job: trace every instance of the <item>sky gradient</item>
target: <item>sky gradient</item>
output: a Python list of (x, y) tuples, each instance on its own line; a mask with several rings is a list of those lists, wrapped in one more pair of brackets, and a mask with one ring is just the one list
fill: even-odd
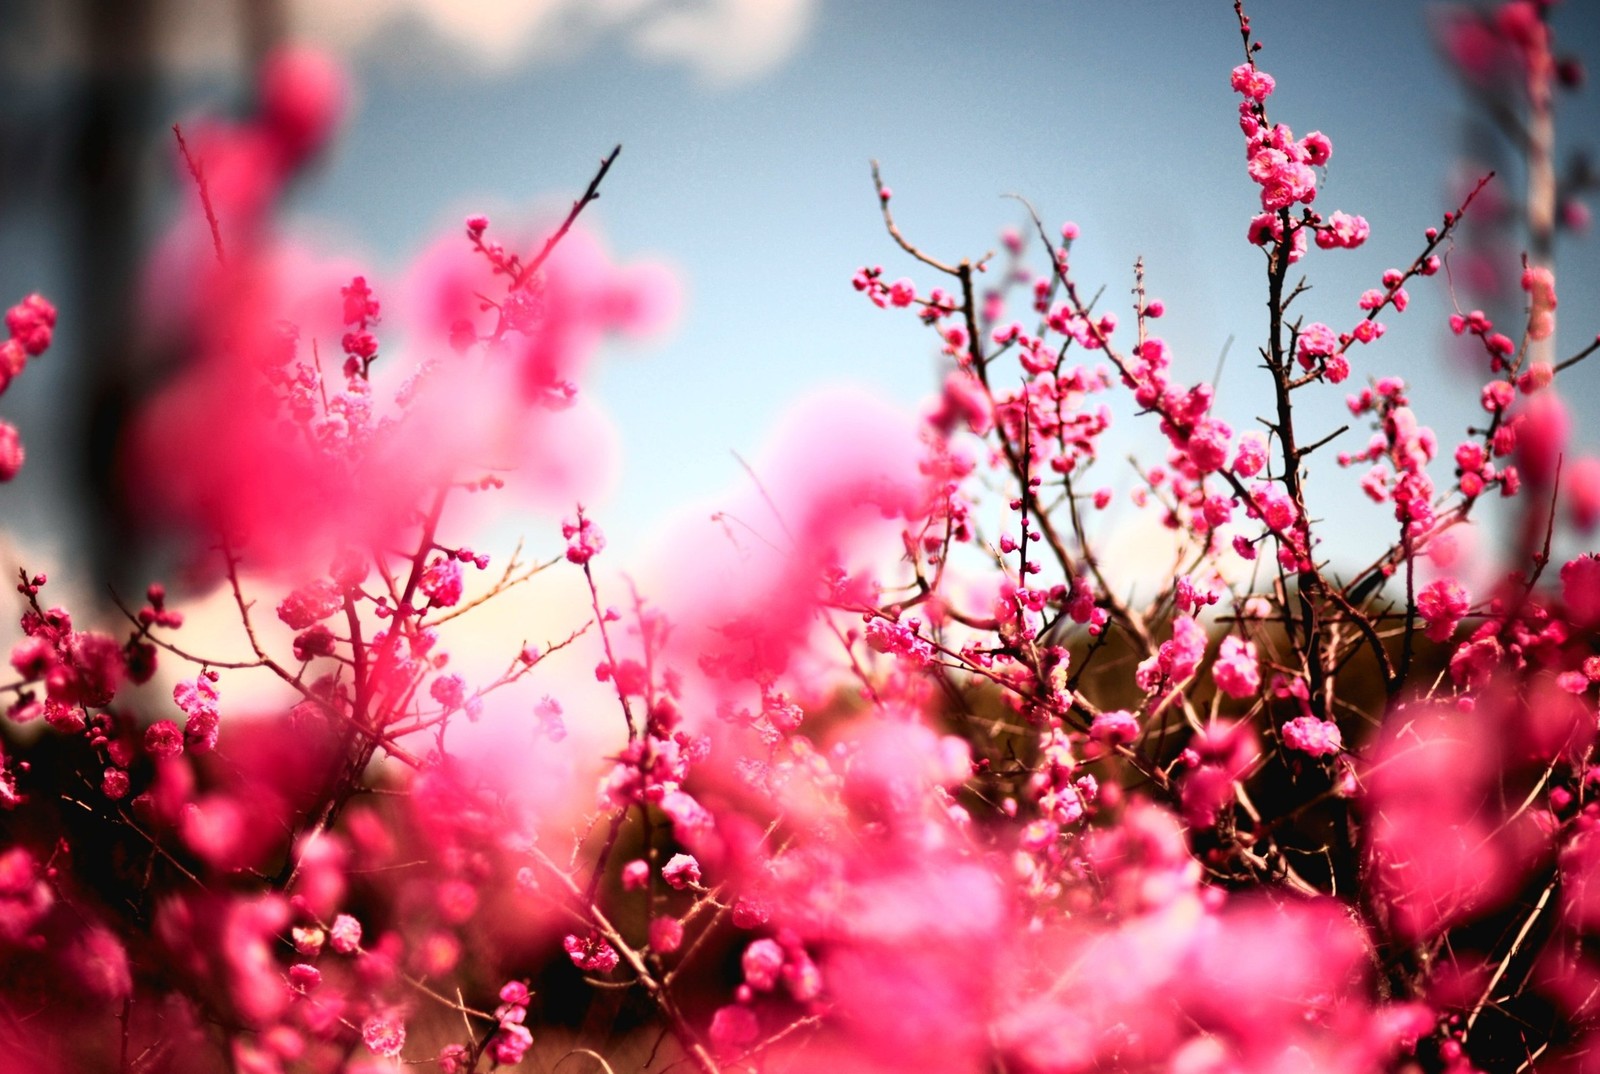
[[(732, 21), (726, 45), (681, 33), (674, 51), (647, 20), (700, 7), (611, 0), (580, 26), (558, 0), (544, 0), (546, 39), (487, 57), (417, 17), (367, 26), (347, 54), (357, 95), (336, 147), (294, 190), (286, 214), (291, 230), (369, 265), (379, 282), (470, 212), (517, 216), (536, 206), (559, 209), (586, 184), (598, 157), (619, 141), (625, 150), (584, 222), (600, 230), (616, 257), (664, 259), (680, 276), (685, 302), (673, 330), (648, 344), (611, 349), (587, 389), (620, 429), (623, 459), (617, 486), (593, 508), (624, 549), (646, 542), (656, 519), (742, 479), (733, 451), (751, 458), (788, 405), (825, 384), (856, 383), (914, 409), (938, 381), (933, 337), (906, 315), (874, 309), (848, 286), (857, 266), (876, 263), (927, 288), (940, 283), (896, 251), (881, 227), (867, 160), (880, 159), (902, 228), (929, 251), (952, 260), (994, 249), (999, 229), (1027, 223), (1013, 193), (1029, 198), (1052, 229), (1069, 218), (1081, 226), (1073, 270), (1126, 320), (1133, 259), (1141, 255), (1183, 380), (1208, 379), (1233, 340), (1218, 386), (1222, 413), (1241, 429), (1265, 407), (1267, 383), (1253, 356), (1265, 330), (1263, 258), (1242, 237), (1258, 197), (1246, 174), (1228, 72), (1242, 57), (1231, 5), (1223, 0), (1110, 4), (1080, 0), (992, 3), (820, 0), (777, 4), (792, 25), (755, 63), (733, 62), (715, 50), (741, 47)], [(1429, 42), (1427, 4), (1349, 0), (1338, 4), (1258, 3), (1252, 10), (1262, 66), (1279, 80), (1270, 113), (1300, 134), (1320, 128), (1335, 147), (1316, 207), (1366, 215), (1373, 237), (1359, 251), (1311, 251), (1306, 318), (1353, 324), (1356, 298), (1390, 266), (1408, 264), (1454, 194), (1450, 181), (1461, 138), (1462, 98)], [(1354, 377), (1399, 372), (1414, 382), (1421, 415), (1451, 445), (1472, 415), (1476, 388), (1444, 360), (1449, 299), (1443, 279), (1414, 286), (1411, 312), (1385, 316), (1389, 335), (1356, 355)], [(1559, 255), (1562, 354), (1575, 350), (1598, 325), (1587, 297), (1600, 293), (1600, 250), (1594, 239), (1564, 242)], [(11, 212), (2, 219), (0, 281), (8, 295), (51, 286), (49, 224)], [(1154, 428), (1119, 400), (1117, 433), (1097, 483), (1131, 487), (1127, 450), (1164, 455)], [(203, 64), (168, 83), (176, 116), (237, 100), (238, 85)], [(1600, 7), (1570, 1), (1558, 11), (1557, 33), (1570, 51), (1600, 56)], [(1581, 367), (1566, 389), (1581, 443), (1595, 451), (1600, 374)], [(1563, 145), (1600, 130), (1594, 92), (1562, 98)], [(1360, 510), (1387, 531), (1386, 509), (1362, 505), (1354, 480), (1325, 478), (1343, 490), (1312, 507), (1322, 513)], [(1306, 401), (1304, 428), (1331, 430), (1346, 420), (1341, 387)], [(175, 201), (150, 206), (153, 233)], [(71, 309), (63, 309), (63, 347), (70, 349)]]

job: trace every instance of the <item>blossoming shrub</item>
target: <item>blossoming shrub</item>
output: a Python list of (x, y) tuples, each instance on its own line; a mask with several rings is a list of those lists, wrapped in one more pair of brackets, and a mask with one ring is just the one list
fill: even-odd
[[(863, 267), (854, 286), (876, 305), (920, 320), (949, 360), (940, 393), (915, 423), (861, 398), (816, 403), (756, 468), (751, 498), (668, 551), (660, 592), (633, 590), (611, 570), (601, 525), (577, 505), (529, 563), (459, 544), (461, 502), (499, 487), (508, 459), (570, 458), (584, 365), (603, 336), (654, 324), (671, 298), (656, 269), (614, 265), (574, 226), (617, 154), (533, 253), (515, 253), (482, 216), (422, 260), (403, 301), (357, 271), (336, 277), (273, 239), (268, 214), (279, 185), (326, 134), (338, 82), (303, 55), (272, 64), (260, 118), (179, 144), (202, 210), (179, 237), (192, 285), (176, 314), (192, 358), (135, 429), (127, 477), (231, 600), (249, 651), (224, 659), (156, 584), (112, 626), (75, 621), (41, 574), (20, 574), (22, 640), (10, 651), (0, 821), (0, 1051), (15, 1070), (463, 1071), (552, 1068), (972, 1072), (1588, 1069), (1596, 1021), (1596, 739), (1600, 558), (1552, 556), (1571, 535), (1551, 507), (1565, 495), (1578, 528), (1594, 523), (1595, 480), (1567, 462), (1557, 376), (1596, 348), (1553, 360), (1556, 277), (1534, 251), (1523, 268), (1524, 316), (1454, 315), (1449, 327), (1474, 346), (1484, 417), (1468, 430), (1436, 434), (1402, 378), (1384, 372), (1383, 324), (1438, 275), (1480, 183), (1333, 325), (1301, 319), (1292, 274), (1376, 238), (1359, 214), (1313, 208), (1333, 144), (1268, 118), (1273, 87), (1240, 9), (1244, 61), (1231, 71), (1246, 165), (1262, 209), (1240, 235), (1263, 253), (1262, 429), (1238, 432), (1217, 414), (1211, 386), (1182, 380), (1139, 266), (1128, 323), (1087, 299), (1072, 266), (1077, 227), (1005, 235), (1003, 263), (940, 260), (905, 237), (877, 180), (887, 231), (927, 282)], [(1129, 596), (1107, 577), (1104, 513), (1119, 493), (1090, 479), (1113, 419), (1151, 431), (1132, 499), (1170, 531), (1176, 567)], [(504, 640), (496, 675), (451, 656), (451, 626), (547, 569), (580, 578), (587, 608), (556, 639)], [(1392, 514), (1391, 544), (1364, 567), (1332, 561), (1333, 529), (1306, 511), (1306, 460), (1315, 454)], [(1521, 505), (1508, 562), (1489, 584), (1427, 566), (1490, 497)], [(1544, 6), (1518, 0), (1493, 16), (1515, 24), (1526, 106), (1538, 113), (1555, 76)], [(56, 310), (34, 295), (8, 313), (0, 389), (48, 348)], [(1296, 424), (1296, 400), (1339, 389), (1368, 437), (1360, 449)], [(591, 661), (606, 704), (580, 711), (537, 684), (552, 663)], [(575, 464), (535, 467), (536, 492), (572, 501), (585, 487)], [(252, 675), (277, 681), (280, 703), (242, 712), (230, 685)], [(19, 431), (0, 424), (0, 478), (24, 464)], [(407, 341), (403, 371), (384, 336), (395, 324)]]

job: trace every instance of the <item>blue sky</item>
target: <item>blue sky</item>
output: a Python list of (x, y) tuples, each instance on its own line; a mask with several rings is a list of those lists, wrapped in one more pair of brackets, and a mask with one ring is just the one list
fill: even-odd
[[(993, 249), (998, 230), (1026, 222), (1007, 192), (1028, 196), (1052, 227), (1070, 218), (1083, 228), (1073, 261), (1080, 280), (1125, 315), (1133, 258), (1142, 255), (1184, 377), (1209, 379), (1226, 340), (1235, 340), (1219, 388), (1224, 413), (1240, 428), (1265, 407), (1265, 381), (1251, 358), (1265, 331), (1262, 257), (1241, 238), (1257, 197), (1246, 176), (1227, 73), (1242, 55), (1230, 3), (1220, 0), (800, 1), (805, 15), (788, 51), (753, 75), (719, 75), (717, 64), (644, 55), (624, 15), (651, 0), (608, 0), (613, 20), (570, 41), (549, 40), (525, 59), (479, 64), (468, 47), (433, 40), (415, 20), (377, 31), (349, 54), (358, 94), (336, 149), (293, 193), (291, 226), (389, 271), (471, 211), (562, 205), (585, 184), (598, 157), (618, 141), (626, 147), (591, 216), (617, 256), (665, 258), (681, 275), (687, 301), (673, 333), (645, 346), (613, 349), (588, 389), (621, 426), (625, 454), (620, 485), (597, 510), (624, 547), (636, 547), (662, 513), (728, 485), (791, 401), (825, 383), (856, 382), (914, 408), (936, 384), (933, 339), (910, 318), (872, 309), (848, 284), (862, 263), (938, 284), (896, 251), (882, 230), (866, 161), (881, 160), (902, 227), (929, 250), (952, 259)], [(1304, 304), (1308, 318), (1353, 323), (1356, 297), (1389, 266), (1407, 264), (1448, 202), (1447, 176), (1460, 142), (1460, 97), (1429, 44), (1425, 4), (1382, 0), (1316, 4), (1277, 1), (1252, 6), (1263, 67), (1279, 79), (1271, 115), (1302, 133), (1321, 128), (1335, 149), (1316, 207), (1365, 214), (1373, 237), (1361, 251), (1313, 251), (1304, 266), (1315, 288)], [(1355, 375), (1399, 372), (1414, 381), (1424, 418), (1453, 444), (1476, 398), (1442, 359), (1448, 300), (1441, 285), (1422, 285), (1382, 342), (1357, 355)], [(1600, 247), (1593, 238), (1562, 247), (1559, 271), (1564, 354), (1600, 324), (1582, 299), (1600, 293)], [(1556, 23), (1571, 49), (1600, 55), (1600, 8), (1568, 0)], [(1600, 437), (1581, 428), (1600, 397), (1600, 373), (1581, 368), (1566, 391), (1590, 451)], [(1565, 100), (1560, 122), (1567, 135), (1600, 131), (1594, 91)], [(1305, 428), (1330, 430), (1343, 422), (1343, 390), (1328, 388), (1305, 408)], [(176, 87), (173, 106), (185, 114), (231, 88), (215, 73)], [(49, 266), (13, 257), (0, 270), (8, 294), (49, 284)], [(1117, 456), (1138, 445), (1157, 452), (1156, 432), (1123, 410)], [(1383, 526), (1384, 514), (1349, 492), (1314, 505), (1324, 511), (1362, 510)], [(1128, 486), (1133, 474), (1113, 456), (1104, 467), (1104, 483)], [(5, 249), (33, 249), (10, 216)]]

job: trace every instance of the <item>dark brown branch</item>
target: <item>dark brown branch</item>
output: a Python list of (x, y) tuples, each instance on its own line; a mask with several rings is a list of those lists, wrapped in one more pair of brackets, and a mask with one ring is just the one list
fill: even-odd
[(576, 221), (584, 209), (589, 203), (598, 199), (600, 185), (623, 147), (619, 143), (600, 163), (599, 168), (582, 196), (574, 202), (566, 217), (556, 231), (548, 238), (538, 254), (527, 263), (512, 281), (509, 290), (514, 291), (522, 287), (545, 262)]

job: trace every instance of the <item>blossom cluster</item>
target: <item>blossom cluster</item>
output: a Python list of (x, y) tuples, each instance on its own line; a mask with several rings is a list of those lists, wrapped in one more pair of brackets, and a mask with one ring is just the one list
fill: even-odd
[[(24, 370), (29, 360), (43, 354), (51, 344), (57, 315), (55, 307), (40, 295), (34, 293), (8, 310), (5, 316), (8, 338), (0, 346), (0, 395), (4, 394), (11, 384)], [(25, 453), (18, 428), (9, 422), (0, 419), (0, 484), (15, 479), (23, 466)]]
[[(49, 602), (58, 585), (21, 571), (0, 764), (0, 1049), (33, 1071), (232, 1069), (256, 1074), (564, 1068), (973, 1073), (1372, 1071), (1579, 1069), (1598, 1042), (1600, 827), (1600, 556), (1579, 551), (1600, 515), (1600, 462), (1575, 458), (1560, 377), (1598, 346), (1555, 361), (1557, 278), (1535, 254), (1523, 266), (1521, 311), (1456, 313), (1448, 328), (1469, 344), (1483, 415), (1459, 434), (1436, 433), (1409, 383), (1386, 370), (1379, 315), (1407, 313), (1411, 289), (1436, 286), (1482, 183), (1421, 234), (1418, 250), (1345, 304), (1346, 330), (1292, 312), (1288, 266), (1380, 240), (1361, 216), (1312, 210), (1333, 142), (1268, 120), (1275, 84), (1239, 5), (1245, 59), (1229, 75), (1262, 212), (1247, 227), (1267, 295), (1259, 427), (1236, 431), (1161, 321), (1141, 259), (1122, 318), (1078, 278), (1079, 225), (1001, 232), (1002, 260), (941, 260), (905, 237), (875, 167), (878, 208), (909, 275), (863, 266), (850, 283), (884, 314), (909, 317), (944, 363), (936, 392), (915, 418), (842, 396), (811, 405), (756, 466), (754, 492), (665, 549), (666, 570), (625, 573), (585, 497), (582, 376), (602, 339), (656, 322), (671, 290), (646, 268), (613, 264), (576, 226), (617, 154), (531, 252), (480, 214), (419, 262), (411, 289), (366, 272), (302, 268), (269, 227), (280, 188), (328, 136), (340, 94), (330, 69), (301, 54), (269, 63), (258, 114), (179, 144), (203, 214), (177, 230), (195, 265), (190, 362), (142, 416), (130, 475), (241, 628), (242, 656), (205, 633), (160, 583), (107, 627)], [(532, 561), (461, 544), (462, 502), (524, 482), (566, 516), (537, 530)], [(1309, 459), (1325, 448), (1389, 539), (1369, 563), (1346, 562), (1336, 526), (1308, 508)], [(571, 628), (546, 639), (460, 632), (548, 570), (566, 574), (537, 598)], [(0, 386), (49, 344), (56, 311), (35, 295), (8, 314)], [(1515, 0), (1498, 8), (1532, 79), (1553, 68), (1543, 6)], [(1354, 443), (1309, 430), (1295, 401), (1345, 382)], [(1129, 514), (1164, 536), (1167, 561), (1130, 584), (1117, 571)], [(1122, 421), (1150, 433), (1131, 487), (1116, 488), (1108, 432)], [(1483, 518), (1489, 499), (1509, 514), (1506, 546), (1476, 559), (1451, 543)]]

